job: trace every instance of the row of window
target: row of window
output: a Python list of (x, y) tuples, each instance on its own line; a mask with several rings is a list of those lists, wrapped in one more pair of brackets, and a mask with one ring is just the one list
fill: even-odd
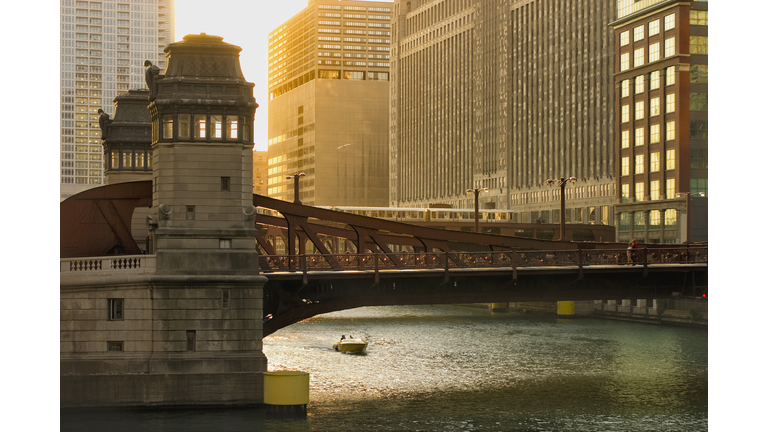
[[(661, 152), (652, 152), (650, 155), (650, 160), (648, 166), (650, 172), (657, 172), (661, 171)], [(666, 155), (664, 169), (667, 170), (674, 170), (676, 167), (675, 149), (668, 149), (665, 154)], [(640, 154), (641, 155), (635, 155), (634, 174), (644, 174), (646, 166), (644, 155)], [(630, 166), (630, 156), (621, 157), (621, 176), (627, 176), (631, 175)]]
[[(647, 222), (645, 212), (639, 211), (634, 212), (633, 218), (634, 222), (633, 226), (634, 230), (640, 230), (644, 229), (647, 223), (649, 228), (653, 229), (657, 229), (661, 228), (662, 214), (660, 210), (648, 210)], [(666, 209), (664, 212), (664, 224), (665, 228), (673, 229), (677, 227), (677, 211), (674, 209)], [(619, 231), (630, 231), (630, 214), (627, 212), (621, 212), (619, 215)]]
[[(649, 186), (649, 193), (648, 198), (651, 200), (661, 200), (661, 194), (662, 180), (651, 180)], [(641, 202), (645, 200), (646, 184), (645, 182), (634, 182), (634, 202)], [(676, 190), (677, 192), (675, 179), (666, 179), (664, 183), (665, 190), (664, 190), (666, 199), (671, 199), (675, 198)], [(621, 202), (624, 203), (629, 202), (631, 196), (629, 183), (625, 183), (621, 185)]]
[[(656, 19), (648, 23), (648, 37), (660, 34), (660, 19)], [(675, 13), (664, 16), (664, 31), (668, 31), (675, 28)], [(641, 25), (633, 28), (633, 42), (641, 41), (644, 37), (645, 31), (645, 26)], [(628, 30), (620, 33), (620, 46), (625, 46), (630, 44), (630, 31)]]
[[(319, 9), (328, 10), (342, 10), (342, 7), (339, 5), (332, 5), (322, 4), (317, 6)], [(391, 8), (385, 7), (368, 7), (367, 10), (373, 12), (380, 12), (391, 13)], [(360, 6), (343, 6), (343, 10), (356, 11), (366, 11), (366, 7)]]
[[(175, 116), (172, 114), (164, 114), (162, 118), (162, 139), (174, 139), (174, 117), (176, 117), (178, 123), (176, 139), (188, 139), (192, 138), (201, 140), (209, 138), (219, 140), (225, 137), (230, 140), (238, 140), (239, 122), (240, 117), (236, 115), (207, 114), (179, 114)], [(250, 135), (249, 118), (246, 118), (242, 130), (242, 141), (250, 141)]]

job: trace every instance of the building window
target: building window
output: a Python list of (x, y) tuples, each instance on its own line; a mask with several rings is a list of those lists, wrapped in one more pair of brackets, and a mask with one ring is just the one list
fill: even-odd
[(660, 72), (658, 71), (652, 71), (650, 75), (650, 82), (649, 89), (651, 90), (658, 89), (660, 86)]
[(644, 26), (639, 26), (634, 28), (634, 36), (633, 41), (637, 42), (638, 41), (642, 40), (644, 37)]
[(629, 217), (629, 213), (627, 212), (621, 212), (619, 215), (619, 231), (628, 231), (630, 230)]
[(690, 178), (690, 193), (704, 193), (704, 196), (708, 196), (708, 179), (704, 178)]
[(671, 113), (675, 111), (675, 93), (671, 93), (666, 95), (666, 108), (665, 113)]
[(222, 249), (230, 249), (232, 245), (232, 240), (230, 239), (220, 239), (219, 244), (219, 248)]
[(123, 320), (123, 310), (124, 299), (120, 298), (121, 299), (112, 298), (114, 299), (108, 299), (108, 320)]
[(178, 137), (181, 139), (190, 139), (190, 114), (179, 114), (178, 117), (179, 121), (178, 130)]
[(193, 116), (195, 121), (194, 132), (194, 138), (202, 139), (206, 138), (206, 116), (203, 114), (197, 114)]
[(621, 122), (624, 123), (629, 122), (629, 116), (630, 118), (629, 109), (629, 105), (623, 105), (621, 109)]
[(650, 199), (653, 200), (659, 200), (660, 198), (660, 181), (658, 180), (654, 180), (650, 182)]
[(643, 174), (644, 172), (644, 155), (640, 154), (642, 155), (635, 155), (635, 174)]
[(222, 115), (211, 115), (212, 138), (217, 139), (221, 139), (223, 131), (222, 130)]
[(664, 17), (664, 30), (667, 31), (675, 28), (675, 14), (671, 14)]
[(661, 43), (657, 42), (652, 44), (649, 47), (649, 63), (651, 62), (658, 61), (660, 58), (660, 44)]
[(336, 70), (319, 70), (318, 73), (318, 78), (321, 79), (340, 79), (341, 77), (340, 71)]
[(630, 42), (629, 33), (628, 29), (627, 31), (621, 32), (620, 35), (620, 46), (625, 46), (629, 44)]
[(620, 55), (620, 70), (623, 71), (627, 70), (630, 68), (629, 59), (629, 53), (625, 53)]
[(708, 36), (690, 36), (690, 54), (700, 54), (704, 55), (708, 54)]
[(644, 135), (644, 127), (639, 127), (635, 129), (635, 146), (641, 146), (645, 144)]
[(133, 164), (132, 163), (132, 152), (130, 151), (123, 151), (123, 168), (132, 168)]
[(621, 148), (629, 148), (630, 146), (630, 134), (629, 130), (622, 130), (621, 133)]
[(665, 57), (667, 57), (674, 56), (676, 52), (675, 49), (675, 39), (676, 38), (673, 37), (669, 38), (664, 41), (665, 53)]
[(226, 116), (227, 126), (229, 133), (229, 139), (236, 140), (238, 139), (238, 116)]
[(644, 103), (643, 101), (639, 101), (635, 103), (635, 120), (639, 120), (644, 118)]
[(704, 139), (704, 140), (708, 139), (708, 121), (704, 120), (691, 120), (690, 123), (690, 138), (693, 139)]
[(629, 91), (629, 81), (628, 79), (626, 80), (622, 80), (621, 83), (621, 97), (628, 97), (630, 92)]
[(195, 351), (196, 349), (196, 331), (194, 330), (187, 330), (186, 333), (186, 350), (189, 351)]
[(644, 64), (644, 48), (639, 48), (634, 50), (634, 67), (636, 67), (640, 66)]
[(675, 139), (675, 121), (668, 121), (666, 124), (666, 141), (670, 141)]
[(222, 308), (227, 309), (229, 308), (230, 292), (228, 289), (224, 289), (223, 291), (222, 289)]
[(651, 228), (658, 229), (660, 226), (660, 218), (661, 220), (660, 211), (658, 210), (651, 210), (649, 213), (649, 227)]
[(708, 149), (690, 149), (690, 168), (695, 169), (708, 169)]
[(665, 193), (667, 198), (671, 198), (675, 197), (676, 192), (675, 183), (675, 179), (667, 179), (666, 182), (666, 188)]
[(643, 93), (644, 89), (644, 75), (640, 75), (640, 76), (635, 77), (635, 94), (638, 94)]
[(660, 152), (654, 152), (650, 154), (651, 161), (650, 159), (650, 172), (659, 172), (660, 170)]
[(621, 201), (622, 203), (629, 202), (629, 198), (630, 194), (629, 184), (622, 184), (621, 187)]
[(694, 10), (690, 10), (690, 25), (708, 25), (708, 11)]
[(646, 220), (646, 213), (642, 211), (635, 211), (634, 214), (634, 229), (637, 230), (642, 230), (645, 228)]
[(667, 86), (676, 84), (675, 83), (675, 67), (673, 66), (669, 66), (671, 67), (666, 68), (666, 76), (665, 85)]
[(690, 83), (708, 83), (708, 65), (690, 65)]
[(195, 220), (195, 206), (186, 206), (186, 220)]
[(343, 75), (343, 79), (350, 80), (365, 80), (365, 72), (359, 71), (344, 71)]
[(660, 22), (661, 21), (657, 19), (648, 23), (648, 35), (651, 36), (659, 34)]
[(660, 97), (650, 98), (650, 109), (649, 116), (653, 117), (654, 116), (658, 116), (660, 113)]
[(163, 117), (163, 139), (173, 139), (173, 116), (170, 114), (164, 114)]
[(111, 352), (114, 351), (119, 351), (119, 352), (123, 351), (123, 347), (124, 345), (123, 341), (108, 341), (107, 344), (107, 351)]
[(230, 177), (221, 177), (221, 190), (224, 191), (230, 191)]
[(708, 111), (708, 93), (696, 92), (691, 92), (690, 97), (689, 106), (691, 111)]
[[(639, 202), (643, 201), (644, 195), (644, 183), (642, 182), (636, 182), (635, 185), (635, 202)], [(637, 223), (637, 215), (642, 213), (640, 212), (636, 212), (635, 215), (635, 220)]]
[(660, 142), (660, 126), (659, 124), (655, 124), (650, 126), (649, 141), (651, 143), (656, 143)]
[(145, 166), (144, 160), (145, 156), (145, 153), (137, 153), (139, 152), (135, 153), (135, 167), (138, 168), (142, 168), (142, 170)]
[(676, 228), (677, 226), (677, 211), (674, 209), (667, 209), (665, 212), (664, 216), (665, 222), (665, 228)]
[(666, 170), (674, 170), (675, 168), (675, 151), (674, 149), (670, 149), (666, 151), (666, 157), (665, 164)]
[(621, 160), (621, 176), (627, 176), (630, 174), (629, 169), (629, 157), (622, 157)]

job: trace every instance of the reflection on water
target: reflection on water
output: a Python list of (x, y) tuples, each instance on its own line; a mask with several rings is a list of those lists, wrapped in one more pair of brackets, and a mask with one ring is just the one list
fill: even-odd
[[(690, 431), (707, 430), (707, 330), (597, 320), (586, 318), (567, 319), (512, 313), (495, 315), (484, 309), (456, 306), (395, 306), (355, 309), (315, 317), (279, 331), (263, 340), (271, 370), (300, 370), (310, 372), (310, 401), (307, 421), (267, 420), (263, 409), (136, 411), (116, 414), (135, 430), (271, 430), (304, 431), (410, 430), (587, 431), (633, 430), (641, 431), (672, 430)], [(364, 355), (336, 353), (331, 346), (342, 334), (351, 334), (370, 342)], [(62, 417), (62, 431), (81, 422), (66, 413)], [(97, 426), (106, 412), (85, 416)]]

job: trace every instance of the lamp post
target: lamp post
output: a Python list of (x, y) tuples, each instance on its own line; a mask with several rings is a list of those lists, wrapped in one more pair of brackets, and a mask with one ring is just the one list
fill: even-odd
[(286, 179), (291, 180), (289, 179), (294, 179), (294, 203), (297, 204), (301, 204), (299, 197), (299, 178), (306, 175), (302, 171), (301, 173), (297, 173), (292, 175), (286, 176)]
[(686, 201), (686, 234), (685, 243), (690, 243), (690, 207), (691, 197), (694, 196), (704, 197), (706, 195), (702, 192), (697, 192), (693, 193), (689, 192), (680, 192), (675, 194), (675, 197), (678, 198), (685, 197)]
[(467, 194), (474, 193), (474, 211), (475, 233), (480, 233), (479, 226), (479, 200), (478, 196), (481, 191), (487, 192), (489, 188), (475, 188), (473, 189), (467, 189), (466, 192)]
[(548, 179), (546, 180), (547, 184), (551, 185), (555, 183), (559, 186), (561, 191), (560, 196), (560, 240), (565, 240), (565, 197), (564, 190), (567, 183), (570, 182), (575, 183), (577, 179), (574, 177), (568, 177), (570, 178)]

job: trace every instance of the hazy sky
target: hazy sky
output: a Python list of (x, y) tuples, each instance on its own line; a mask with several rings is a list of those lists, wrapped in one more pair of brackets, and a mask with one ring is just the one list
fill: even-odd
[(175, 40), (180, 41), (185, 35), (204, 33), (223, 37), (225, 42), (239, 46), (243, 49), (240, 56), (241, 66), (246, 79), (255, 84), (254, 97), (260, 106), (256, 111), (254, 129), (255, 149), (266, 150), (268, 138), (267, 133), (268, 91), (268, 36), (270, 32), (305, 8), (308, 0), (255, 1), (251, 0), (223, 0), (215, 2), (196, 0), (175, 0)]

